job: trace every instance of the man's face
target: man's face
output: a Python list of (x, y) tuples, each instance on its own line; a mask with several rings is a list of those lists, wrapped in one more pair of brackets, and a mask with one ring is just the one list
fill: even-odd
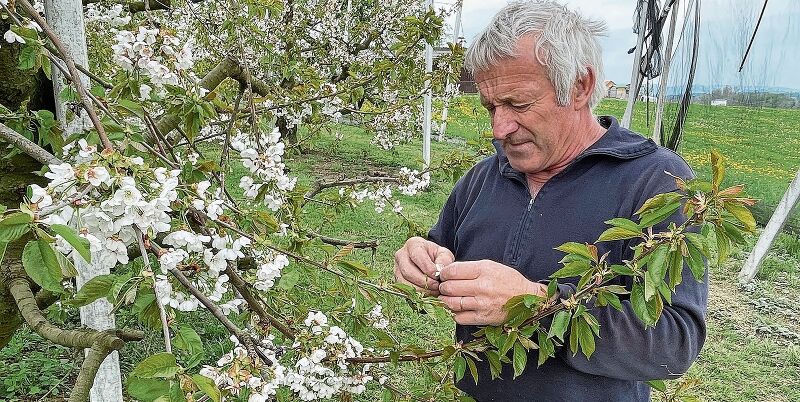
[(523, 39), (519, 43), (523, 56), (504, 59), (484, 71), (476, 72), (475, 77), (479, 89), (481, 101), (491, 116), (493, 137), (502, 141), (504, 150), (513, 168), (528, 175), (544, 171), (559, 165), (570, 151), (572, 133), (569, 126), (573, 123), (575, 110), (569, 106), (558, 106), (555, 90), (548, 77), (545, 69), (535, 58), (532, 51), (534, 44), (532, 39)]

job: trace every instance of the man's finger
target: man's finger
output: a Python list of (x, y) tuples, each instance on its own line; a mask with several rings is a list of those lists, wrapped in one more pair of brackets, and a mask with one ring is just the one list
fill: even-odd
[(461, 325), (487, 325), (484, 321), (480, 319), (480, 315), (476, 311), (472, 310), (467, 310), (462, 312), (456, 312), (454, 316), (454, 320)]
[(398, 253), (395, 257), (395, 275), (397, 280), (409, 284), (426, 291), (438, 291), (439, 282), (438, 281), (427, 276), (417, 268), (417, 264), (413, 263), (406, 253)]
[(440, 246), (437, 250), (436, 255), (434, 259), (434, 262), (443, 266), (449, 265), (455, 261), (455, 257), (451, 251), (445, 247)]
[(438, 298), (443, 302), (444, 302), (448, 309), (454, 312), (460, 312), (470, 310), (477, 310), (479, 306), (476, 298), (468, 296), (456, 296), (458, 297), (440, 295)]
[[(430, 278), (435, 279), (437, 278), (436, 274), (437, 270), (434, 261), (435, 254), (429, 252), (428, 247), (429, 245), (424, 243), (420, 243), (409, 248), (408, 254), (411, 262), (422, 272)], [(435, 243), (430, 242), (433, 246), (438, 247)]]
[(439, 277), (440, 281), (459, 280), (468, 280), (477, 279), (481, 273), (479, 261), (466, 261), (464, 262), (455, 262), (444, 267), (441, 271)]
[(479, 290), (477, 281), (473, 280), (448, 280), (440, 283), (437, 288), (441, 294), (454, 297), (467, 296), (477, 296)]

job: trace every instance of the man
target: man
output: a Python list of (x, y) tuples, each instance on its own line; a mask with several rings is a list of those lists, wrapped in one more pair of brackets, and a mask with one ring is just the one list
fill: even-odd
[[(428, 239), (412, 238), (395, 254), (395, 277), (441, 299), (455, 315), (457, 340), (468, 341), (478, 326), (502, 324), (507, 316), (501, 307), (513, 296), (521, 294), (545, 295), (548, 276), (560, 268), (563, 254), (553, 248), (568, 241), (593, 243), (608, 226), (602, 222), (615, 217), (630, 217), (652, 195), (676, 190), (675, 182), (664, 171), (687, 178), (693, 174), (681, 157), (620, 126), (613, 117), (594, 117), (592, 110), (602, 96), (602, 64), (598, 36), (604, 33), (604, 24), (587, 19), (551, 0), (511, 3), (498, 13), (466, 53), (466, 66), (473, 71), (482, 102), (491, 116), (496, 155), (479, 162), (457, 183)], [(534, 350), (523, 373), (514, 380), (510, 365), (506, 365), (500, 379), (491, 380), (487, 361), (478, 362), (478, 385), (468, 373), (457, 386), (479, 401), (648, 401), (650, 392), (645, 380), (676, 377), (685, 372), (696, 358), (705, 339), (706, 283), (696, 282), (686, 268), (682, 282), (655, 328), (646, 329), (634, 314), (629, 300), (622, 300), (622, 312), (611, 308), (592, 308), (601, 325), (596, 353), (589, 360), (582, 354), (573, 355), (568, 347), (561, 347), (552, 358), (538, 368)], [(633, 258), (629, 241), (597, 243), (601, 255), (607, 252), (612, 263)], [(559, 284), (559, 296), (565, 298), (574, 291), (577, 277)], [(669, 220), (677, 223), (683, 217), (678, 213)], [(666, 222), (653, 230), (664, 230)]]

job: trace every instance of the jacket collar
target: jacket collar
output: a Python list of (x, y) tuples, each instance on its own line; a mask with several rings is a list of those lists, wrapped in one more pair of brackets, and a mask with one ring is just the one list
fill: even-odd
[[(658, 147), (653, 141), (627, 129), (621, 127), (615, 117), (611, 116), (599, 116), (598, 119), (601, 125), (607, 129), (606, 133), (599, 139), (580, 154), (568, 165), (570, 166), (587, 157), (594, 155), (601, 155), (623, 160), (634, 159), (651, 153), (656, 151)], [(501, 141), (497, 140), (492, 140), (497, 153), (500, 171), (505, 176), (517, 176), (522, 174), (512, 168), (503, 150)]]

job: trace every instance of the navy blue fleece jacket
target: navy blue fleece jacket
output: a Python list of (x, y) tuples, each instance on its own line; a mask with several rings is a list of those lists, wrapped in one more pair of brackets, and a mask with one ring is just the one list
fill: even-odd
[[(543, 281), (562, 266), (558, 263), (564, 254), (553, 248), (570, 241), (593, 243), (607, 227), (604, 221), (616, 217), (632, 218), (644, 201), (656, 194), (676, 190), (675, 181), (665, 171), (684, 178), (693, 177), (692, 171), (681, 157), (643, 137), (619, 126), (614, 118), (601, 116), (600, 121), (608, 130), (598, 141), (582, 153), (561, 172), (549, 180), (532, 201), (524, 175), (511, 167), (500, 146), (496, 144), (497, 154), (480, 162), (459, 180), (445, 205), (437, 223), (429, 232), (429, 239), (453, 251), (456, 261), (489, 259), (515, 268), (530, 280)], [(707, 297), (707, 279), (702, 284), (694, 279), (687, 268), (682, 281), (655, 328), (646, 329), (634, 314), (629, 300), (622, 300), (622, 312), (607, 306), (591, 310), (600, 322), (600, 337), (595, 354), (588, 361), (582, 353), (573, 356), (568, 347), (563, 347), (542, 366), (536, 367), (537, 352), (532, 350), (528, 366), (520, 376), (513, 380), (511, 365), (505, 365), (501, 379), (491, 380), (487, 361), (478, 362), (479, 380), (477, 386), (468, 372), (457, 386), (480, 401), (649, 401), (649, 387), (642, 381), (677, 377), (685, 372), (697, 357), (705, 339), (705, 320)], [(633, 258), (628, 241), (598, 243), (600, 255), (608, 252), (611, 263)], [(460, 340), (469, 340), (477, 327), (458, 325), (455, 336)], [(576, 279), (561, 281), (561, 293), (572, 293)], [(677, 213), (669, 219), (678, 223), (683, 217)], [(630, 283), (618, 282), (630, 289)]]

